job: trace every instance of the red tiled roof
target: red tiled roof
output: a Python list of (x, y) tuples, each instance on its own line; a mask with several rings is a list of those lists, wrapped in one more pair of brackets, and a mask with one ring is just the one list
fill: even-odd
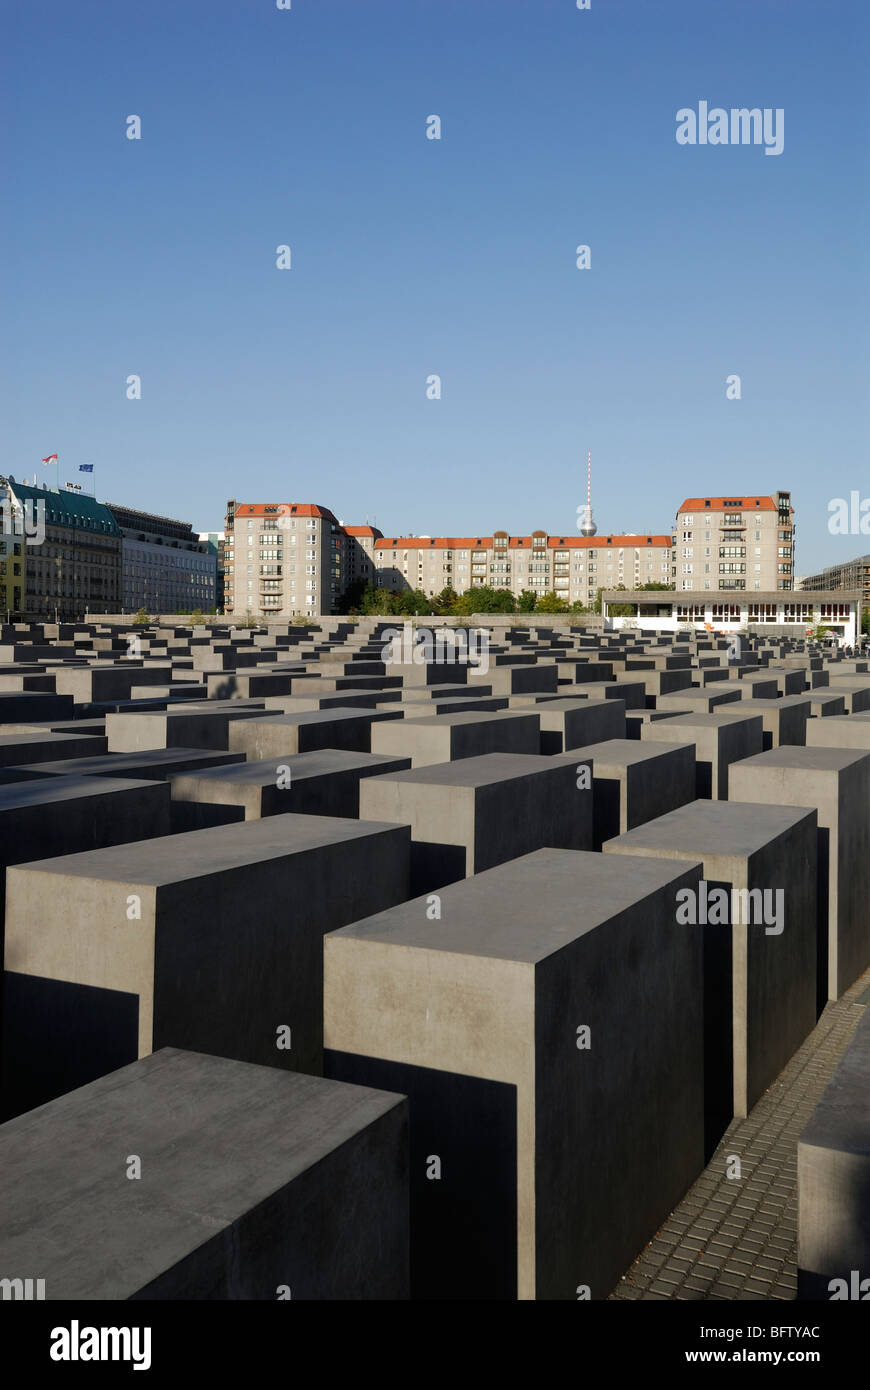
[[(645, 548), (649, 545), (670, 548), (674, 542), (671, 535), (642, 534), (586, 537), (572, 536), (562, 537), (546, 536), (547, 549), (592, 548), (610, 545), (625, 548)], [(375, 545), (375, 550), (398, 549), (494, 549), (493, 537), (412, 537), (380, 538)], [(532, 536), (510, 536), (508, 542), (507, 549), (532, 549)]]
[(684, 512), (724, 510), (733, 510), (735, 503), (737, 508), (755, 511), (777, 511), (776, 505), (771, 497), (738, 496), (731, 494), (720, 497), (702, 498), (689, 498), (685, 500), (678, 510), (677, 516)]
[(320, 517), (336, 522), (335, 516), (329, 509), (316, 504), (295, 504), (285, 503), (241, 504), (236, 503), (234, 515), (238, 517), (261, 517), (265, 515), (276, 516)]

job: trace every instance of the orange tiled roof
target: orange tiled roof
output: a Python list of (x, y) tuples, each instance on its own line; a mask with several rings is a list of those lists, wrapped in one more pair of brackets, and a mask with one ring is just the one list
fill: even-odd
[(333, 521), (337, 521), (330, 509), (314, 504), (264, 503), (262, 504), (236, 504), (234, 515), (238, 517), (261, 517), (265, 515), (277, 516), (321, 517)]
[[(671, 548), (674, 538), (670, 535), (644, 533), (635, 535), (620, 535), (587, 537), (573, 536), (564, 537), (546, 536), (546, 544), (549, 549), (576, 548), (592, 548), (610, 545), (625, 548), (654, 546)], [(376, 541), (375, 550), (401, 549), (493, 549), (493, 537), (430, 537), (411, 536), (407, 537), (386, 537)], [(532, 536), (509, 536), (507, 549), (532, 549)]]
[(700, 498), (689, 498), (685, 500), (678, 510), (677, 516), (684, 512), (724, 510), (733, 510), (736, 504), (736, 508), (757, 511), (777, 511), (776, 505), (771, 497), (739, 496), (732, 494), (720, 497)]

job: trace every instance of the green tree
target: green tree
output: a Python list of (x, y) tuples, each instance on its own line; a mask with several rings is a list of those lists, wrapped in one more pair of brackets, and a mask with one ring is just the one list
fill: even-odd
[(455, 606), (459, 596), (449, 584), (439, 594), (435, 595), (431, 601), (432, 612), (439, 616), (450, 616), (456, 611)]
[(527, 589), (523, 589), (520, 594), (517, 603), (517, 612), (533, 612), (536, 606), (537, 596), (535, 592)]
[(339, 614), (351, 614), (360, 610), (367, 587), (365, 580), (356, 580), (347, 586), (338, 603), (337, 607)]
[(478, 586), (468, 590), (458, 598), (454, 610), (457, 614), (464, 615), (475, 613), (511, 613), (515, 611), (516, 601), (512, 591), (505, 589), (495, 589), (490, 586)]
[(425, 594), (419, 589), (401, 591), (398, 596), (398, 613), (407, 616), (426, 616), (432, 613), (431, 606)]
[[(635, 605), (631, 604), (611, 604), (609, 610), (609, 616), (614, 617), (630, 617), (635, 616)], [(602, 590), (598, 589), (598, 612), (601, 612), (601, 596)], [(626, 586), (621, 583), (616, 586), (617, 591), (626, 591)]]
[(149, 626), (150, 624), (150, 618), (144, 607), (141, 607), (138, 611), (134, 619), (134, 625), (142, 627)]
[(564, 613), (568, 612), (568, 606), (566, 602), (557, 595), (555, 591), (549, 591), (538, 598), (535, 611), (549, 614)]

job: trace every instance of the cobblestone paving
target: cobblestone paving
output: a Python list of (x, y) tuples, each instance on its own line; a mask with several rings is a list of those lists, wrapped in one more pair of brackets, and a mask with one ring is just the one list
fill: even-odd
[[(704, 1172), (625, 1275), (610, 1297), (621, 1299), (748, 1300), (795, 1299), (797, 1282), (797, 1141), (847, 1045), (865, 1007), (870, 1003), (870, 971), (866, 972), (837, 1003), (828, 1003), (815, 1029), (747, 1118), (733, 1121)], [(735, 1154), (741, 1158), (742, 1178), (730, 1180), (726, 1175), (726, 1158)]]

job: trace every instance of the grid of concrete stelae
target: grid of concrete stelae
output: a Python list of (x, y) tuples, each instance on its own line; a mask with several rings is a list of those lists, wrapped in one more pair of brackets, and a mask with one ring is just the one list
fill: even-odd
[(755, 633), (688, 628), (674, 605), (658, 627), (617, 619), (429, 627), (371, 619), (250, 625), (103, 622), (5, 625), (0, 630), (0, 843), (4, 968), (0, 1038), (0, 1289), (4, 1298), (392, 1300), (823, 1299), (868, 1277), (866, 1202), (870, 1140), (870, 655), (808, 636), (794, 624)]

